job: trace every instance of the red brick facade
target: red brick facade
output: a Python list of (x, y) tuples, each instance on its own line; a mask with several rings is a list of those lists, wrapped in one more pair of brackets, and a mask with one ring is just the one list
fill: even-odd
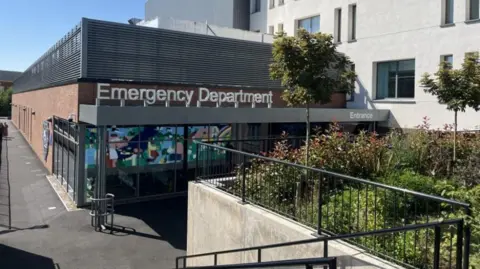
[[(78, 115), (78, 94), (79, 84), (72, 84), (63, 86), (44, 89), (22, 93), (13, 94), (12, 99), (12, 121), (21, 132), (25, 138), (30, 144), (35, 152), (42, 161), (44, 161), (43, 154), (43, 145), (42, 138), (43, 122), (50, 117), (55, 116), (66, 118), (71, 114)], [(47, 161), (43, 163), (50, 172), (52, 168), (52, 156), (51, 152), (52, 148), (50, 145), (50, 148)]]

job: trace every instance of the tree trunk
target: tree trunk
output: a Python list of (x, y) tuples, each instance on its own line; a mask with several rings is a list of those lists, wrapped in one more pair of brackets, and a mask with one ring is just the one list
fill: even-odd
[(307, 102), (306, 111), (306, 147), (305, 162), (305, 166), (307, 166), (309, 165), (309, 161), (310, 139), (310, 108), (308, 103)]
[(456, 158), (456, 154), (457, 132), (457, 121), (458, 111), (455, 110), (454, 113), (454, 137), (453, 154), (453, 160), (455, 166)]

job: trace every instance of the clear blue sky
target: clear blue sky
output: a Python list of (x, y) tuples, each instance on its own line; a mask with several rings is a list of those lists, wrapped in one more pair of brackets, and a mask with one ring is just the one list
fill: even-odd
[(145, 0), (0, 0), (0, 70), (24, 71), (28, 67), (78, 23), (82, 17), (126, 23), (131, 17), (144, 18)]

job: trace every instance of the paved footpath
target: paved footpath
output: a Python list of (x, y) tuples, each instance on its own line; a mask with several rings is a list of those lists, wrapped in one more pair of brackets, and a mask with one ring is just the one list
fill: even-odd
[(41, 269), (126, 269), (173, 268), (176, 255), (185, 255), (186, 237), (186, 215), (187, 205), (186, 198), (182, 198), (121, 206), (117, 207), (116, 224), (129, 228), (127, 232), (111, 234), (94, 232), (90, 225), (89, 213), (84, 210), (68, 212), (54, 191), (46, 178), (46, 170), (18, 131), (9, 123), (9, 138), (3, 141), (0, 170), (0, 269), (30, 268)]

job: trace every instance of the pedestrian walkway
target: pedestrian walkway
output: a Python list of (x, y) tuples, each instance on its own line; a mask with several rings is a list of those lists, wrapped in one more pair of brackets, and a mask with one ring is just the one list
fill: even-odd
[(125, 227), (125, 231), (118, 231), (113, 234), (93, 232), (87, 210), (68, 212), (46, 179), (46, 170), (18, 131), (10, 124), (9, 132), (10, 138), (4, 141), (0, 171), (0, 241), (0, 268), (5, 269), (30, 268), (41, 269), (100, 269), (173, 268), (175, 264), (175, 256), (185, 255), (186, 239), (186, 219), (187, 203), (186, 198), (127, 205), (117, 207), (116, 224)]

